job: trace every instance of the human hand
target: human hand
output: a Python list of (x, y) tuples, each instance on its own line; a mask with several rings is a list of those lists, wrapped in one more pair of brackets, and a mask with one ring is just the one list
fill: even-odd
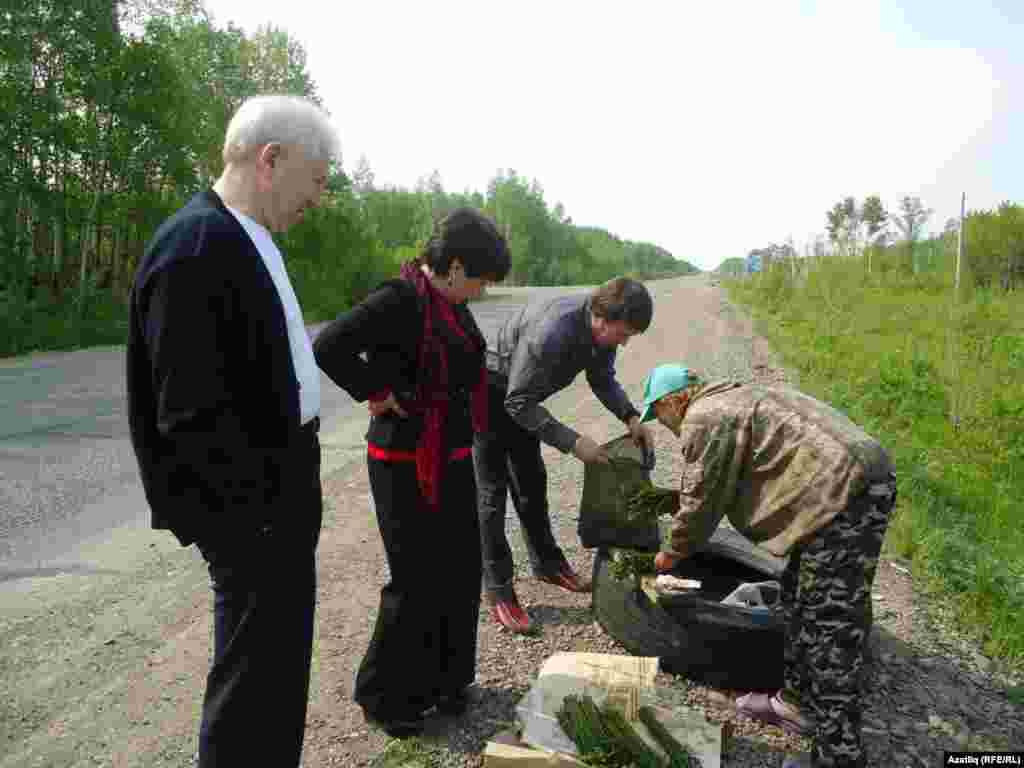
[(600, 463), (607, 464), (610, 460), (607, 451), (590, 438), (582, 435), (577, 441), (573, 450), (574, 455), (584, 463)]
[(640, 421), (639, 417), (634, 416), (629, 419), (628, 424), (629, 431), (635, 445), (653, 453), (654, 447), (652, 435), (648, 426)]
[(653, 471), (655, 459), (654, 452), (654, 439), (651, 435), (650, 430), (646, 424), (641, 423), (639, 417), (634, 416), (627, 422), (633, 442), (642, 453), (643, 468), (649, 472)]
[(396, 400), (393, 393), (389, 393), (386, 399), (380, 400), (371, 400), (368, 404), (368, 408), (372, 416), (381, 416), (389, 411), (393, 411), (400, 417), (405, 418), (408, 414), (399, 405)]
[(666, 573), (672, 571), (676, 565), (682, 558), (672, 553), (662, 551), (657, 553), (654, 561), (655, 569), (658, 573)]

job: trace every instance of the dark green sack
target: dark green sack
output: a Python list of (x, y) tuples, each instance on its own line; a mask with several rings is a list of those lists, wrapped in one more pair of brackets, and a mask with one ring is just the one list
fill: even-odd
[(608, 465), (594, 463), (585, 465), (584, 484), (579, 513), (578, 532), (583, 547), (615, 547), (657, 552), (660, 547), (657, 521), (649, 519), (632, 519), (627, 507), (628, 501), (640, 490), (651, 485), (650, 477), (651, 457), (645, 457), (642, 450), (634, 444), (628, 434), (603, 445), (612, 460)]

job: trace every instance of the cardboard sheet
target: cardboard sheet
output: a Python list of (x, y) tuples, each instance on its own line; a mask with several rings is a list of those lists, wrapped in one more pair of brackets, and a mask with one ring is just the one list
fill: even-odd
[[(522, 741), (526, 746), (567, 755), (577, 755), (576, 747), (557, 723), (557, 713), (567, 695), (589, 695), (599, 707), (610, 698), (632, 721), (640, 705), (653, 707), (658, 718), (683, 746), (700, 759), (703, 768), (721, 768), (722, 727), (709, 722), (700, 712), (677, 705), (668, 694), (660, 692), (654, 683), (658, 668), (658, 658), (592, 653), (558, 653), (549, 658), (542, 667), (534, 684), (515, 709), (523, 726)], [(665, 756), (664, 752), (644, 726), (638, 722), (633, 722), (636, 731), (655, 751)], [(533, 768), (534, 763), (522, 763), (522, 768)], [(502, 763), (512, 768), (516, 763)], [(559, 763), (538, 763), (543, 766)]]

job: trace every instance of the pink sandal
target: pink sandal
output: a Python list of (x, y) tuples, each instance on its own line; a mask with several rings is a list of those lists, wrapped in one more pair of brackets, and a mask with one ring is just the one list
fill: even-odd
[(808, 736), (813, 734), (813, 723), (801, 716), (794, 717), (786, 714), (773, 704), (774, 695), (762, 693), (750, 693), (737, 699), (736, 704), (737, 712), (749, 718), (777, 726), (789, 734), (799, 736)]

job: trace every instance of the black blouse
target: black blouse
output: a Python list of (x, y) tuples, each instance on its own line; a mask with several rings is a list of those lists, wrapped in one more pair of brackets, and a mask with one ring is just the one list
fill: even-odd
[[(339, 316), (321, 332), (314, 343), (314, 353), (318, 365), (330, 379), (360, 403), (373, 395), (390, 389), (401, 406), (414, 398), (419, 370), (419, 351), (423, 333), (423, 307), (415, 288), (407, 280), (395, 279), (383, 284), (362, 302)], [(442, 323), (435, 326), (447, 349), (449, 409), (445, 432), (445, 451), (471, 446), (472, 441), (470, 395), (479, 380), (483, 357), (482, 349), (471, 351), (460, 337)], [(366, 435), (367, 441), (386, 450), (414, 451), (423, 428), (423, 416), (412, 414), (405, 418), (390, 412), (372, 418)], [(482, 336), (466, 304), (453, 305), (455, 317), (464, 331), (482, 343)]]

